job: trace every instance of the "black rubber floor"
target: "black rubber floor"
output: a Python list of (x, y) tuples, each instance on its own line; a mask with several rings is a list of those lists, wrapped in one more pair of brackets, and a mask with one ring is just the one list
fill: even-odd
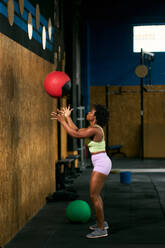
[[(130, 185), (120, 183), (120, 174), (110, 174), (105, 184), (102, 196), (104, 201), (105, 217), (110, 226), (108, 237), (97, 239), (88, 239), (84, 236), (89, 233), (88, 226), (95, 222), (95, 216), (89, 198), (89, 181), (91, 172), (91, 168), (86, 168), (74, 182), (74, 186), (79, 195), (79, 199), (87, 201), (90, 205), (92, 210), (92, 218), (88, 223), (82, 224), (71, 224), (67, 219), (65, 213), (66, 208), (69, 203), (68, 201), (60, 201), (51, 203), (47, 203), (31, 221), (25, 225), (23, 229), (4, 247), (7, 248), (59, 248), (82, 247), (87, 248), (110, 247), (114, 248), (137, 247), (146, 247), (148, 248), (165, 247), (165, 173), (132, 173)], [(147, 164), (149, 168), (161, 168), (165, 167), (165, 163), (161, 160), (151, 160)], [(128, 164), (125, 160), (113, 160), (113, 168), (124, 168), (123, 163), (125, 164), (126, 168), (131, 167), (131, 160)], [(132, 165), (134, 169), (141, 164), (141, 161), (132, 161)]]

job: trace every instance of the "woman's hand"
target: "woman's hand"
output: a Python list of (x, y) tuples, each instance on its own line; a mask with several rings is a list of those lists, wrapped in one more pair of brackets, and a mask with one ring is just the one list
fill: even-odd
[(74, 108), (70, 109), (70, 105), (67, 107), (63, 107), (62, 110), (58, 110), (58, 113), (60, 113), (66, 117), (66, 118), (70, 116), (72, 111), (74, 110), (72, 109)]
[(51, 120), (57, 119), (55, 120), (58, 120), (60, 123), (65, 122), (65, 118), (63, 114), (59, 113), (52, 112), (51, 115), (51, 117), (52, 115)]

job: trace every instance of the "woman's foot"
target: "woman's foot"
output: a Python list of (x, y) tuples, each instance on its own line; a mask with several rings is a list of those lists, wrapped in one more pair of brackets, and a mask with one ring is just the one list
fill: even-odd
[(91, 233), (86, 235), (87, 238), (99, 238), (108, 236), (107, 230), (103, 229), (105, 230), (103, 230), (99, 228), (95, 228), (95, 230)]

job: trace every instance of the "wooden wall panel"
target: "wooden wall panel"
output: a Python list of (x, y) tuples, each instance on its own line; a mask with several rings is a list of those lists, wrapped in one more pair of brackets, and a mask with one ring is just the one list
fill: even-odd
[[(63, 126), (61, 124), (61, 130), (60, 128), (61, 136), (60, 134), (61, 138), (61, 157), (62, 159), (67, 157), (68, 153), (67, 148), (67, 133)], [(60, 101), (60, 108), (66, 107), (67, 105), (67, 97), (65, 96), (61, 98)], [(65, 72), (66, 55), (64, 52), (64, 56), (62, 60), (61, 61), (61, 66), (60, 64), (61, 71), (64, 71)]]
[[(63, 126), (61, 124), (61, 157), (62, 159), (67, 157), (68, 154), (67, 151), (68, 153), (67, 148), (67, 133)], [(63, 98), (62, 97), (60, 101), (61, 105), (61, 108), (66, 107), (67, 103), (67, 99), (68, 98), (64, 97)]]
[(105, 105), (106, 103), (106, 95), (105, 86), (94, 86), (90, 87), (90, 102), (91, 108), (93, 104), (101, 104)]
[(50, 113), (57, 110), (57, 100), (51, 97), (44, 91), (43, 82), (46, 75), (54, 69), (53, 65), (23, 47), (0, 33), (0, 61), (1, 65), (0, 70), (0, 158), (0, 204), (2, 207), (0, 213), (0, 225), (1, 229), (0, 236), (0, 245), (4, 244), (14, 236), (17, 231), (21, 229), (24, 224), (45, 204), (45, 197), (49, 194), (53, 193), (55, 189), (55, 162), (57, 159), (57, 122), (50, 120)]
[(145, 95), (144, 102), (145, 109), (144, 110), (144, 156), (147, 158), (165, 158), (165, 85), (159, 85), (155, 86), (150, 86), (146, 87), (148, 91)]
[[(123, 144), (122, 151), (129, 157), (140, 157), (140, 130), (141, 126), (140, 115), (140, 86), (109, 86), (109, 108), (110, 112), (109, 131), (109, 145)], [(147, 92), (144, 93), (144, 146), (145, 152), (144, 156), (149, 157), (165, 157), (165, 150), (160, 149), (154, 145), (151, 146), (151, 143), (155, 144), (155, 140), (159, 140), (162, 147), (165, 146), (164, 140), (164, 131), (161, 132), (162, 136), (160, 134), (159, 128), (165, 126), (165, 86), (161, 85), (157, 86), (155, 85), (153, 86), (146, 86)], [(96, 103), (105, 104), (105, 86), (91, 86), (91, 104)], [(151, 129), (153, 134), (150, 135)], [(158, 147), (158, 141), (157, 144)]]
[[(105, 106), (106, 106), (106, 93), (105, 86), (93, 86), (91, 87), (90, 88), (90, 104), (91, 108), (92, 108), (94, 104), (101, 104)], [(104, 132), (106, 137), (106, 129), (104, 126)]]
[(165, 124), (160, 124), (156, 123), (158, 124), (145, 124), (144, 127), (144, 154), (145, 158), (165, 158)]

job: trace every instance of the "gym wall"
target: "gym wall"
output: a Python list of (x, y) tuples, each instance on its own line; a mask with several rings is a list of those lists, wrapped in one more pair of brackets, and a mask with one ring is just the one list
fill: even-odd
[[(117, 7), (110, 10), (114, 13), (109, 14), (110, 9), (103, 9), (102, 12), (106, 18), (99, 19), (99, 17), (95, 18), (95, 19), (91, 17), (88, 22), (87, 41), (89, 44), (87, 61), (89, 69), (90, 86), (108, 85), (106, 84), (112, 85), (131, 86), (133, 85), (138, 86), (140, 83), (138, 78), (135, 73), (136, 66), (140, 64), (140, 53), (133, 53), (133, 27), (136, 25), (160, 25), (165, 23), (164, 8), (165, 10), (165, 3), (161, 2), (161, 9), (160, 6), (160, 2), (158, 2), (151, 0), (148, 5), (147, 1), (141, 5), (140, 3), (136, 7), (127, 3), (122, 3), (115, 6)], [(164, 75), (165, 53), (163, 52), (155, 52), (155, 56), (154, 60), (151, 64), (151, 81), (152, 85), (165, 85)]]
[(57, 158), (57, 133), (56, 122), (50, 121), (50, 115), (51, 111), (55, 110), (57, 105), (56, 101), (47, 95), (43, 88), (43, 80), (49, 72), (53, 70), (53, 65), (33, 53), (2, 34), (0, 34), (0, 61), (1, 65), (0, 70), (0, 111), (1, 115), (0, 122), (0, 131), (1, 135), (0, 144), (0, 184), (1, 192), (0, 197), (1, 209), (0, 216), (1, 236), (0, 243), (4, 243), (9, 239), (43, 206), (46, 196), (54, 191), (55, 177), (54, 165)]
[[(139, 4), (136, 8), (132, 5), (126, 3), (118, 4), (114, 9), (112, 8), (110, 13), (108, 8), (101, 11), (98, 8), (98, 11), (93, 18), (89, 15), (88, 25), (87, 25), (85, 45), (86, 51), (84, 58), (86, 62), (84, 68), (86, 69), (83, 75), (83, 83), (86, 109), (94, 103), (100, 101), (104, 103), (105, 97), (105, 86), (109, 85), (110, 92), (109, 99), (111, 118), (109, 125), (109, 145), (123, 144), (122, 150), (129, 157), (140, 157), (140, 129), (141, 125), (140, 114), (140, 80), (135, 73), (135, 69), (140, 63), (140, 53), (133, 53), (133, 25), (142, 25), (163, 24), (165, 21), (163, 10), (164, 10), (165, 4), (161, 3), (161, 9), (160, 2), (150, 1), (150, 8), (147, 2)], [(151, 64), (151, 85), (147, 86), (148, 82), (145, 78), (144, 83), (148, 91), (144, 93), (144, 158), (165, 158), (165, 151), (163, 147), (165, 146), (165, 134), (164, 130), (165, 120), (164, 110), (165, 104), (165, 79), (164, 74), (165, 56), (165, 52), (156, 52), (154, 60)], [(88, 92), (90, 88), (91, 101), (89, 104)]]
[[(42, 33), (36, 30), (34, 11), (36, 5), (31, 1), (30, 5), (24, 7), (24, 13), (22, 17), (18, 10), (18, 1), (14, 1), (14, 21), (13, 25), (9, 24), (7, 8), (8, 1), (1, 1), (0, 12), (0, 20), (3, 25), (0, 25), (0, 117), (0, 207), (0, 246), (2, 246), (10, 240), (24, 225), (28, 220), (32, 218), (45, 203), (45, 197), (55, 192), (55, 163), (58, 155), (57, 122), (50, 120), (50, 113), (57, 110), (57, 100), (49, 96), (45, 91), (43, 85), (44, 80), (47, 74), (56, 69), (57, 61), (57, 53), (47, 47), (43, 49), (41, 41)], [(27, 16), (28, 10), (28, 6), (31, 6), (32, 12), (34, 36), (29, 40), (27, 32), (27, 23), (23, 16)], [(24, 22), (25, 30), (17, 25)], [(42, 25), (43, 17), (40, 15), (40, 29)], [(47, 44), (52, 45), (47, 37)], [(48, 11), (49, 0), (46, 6)], [(40, 37), (38, 40), (34, 37)]]
[[(110, 119), (108, 124), (109, 128), (109, 139), (108, 141), (109, 145), (113, 145), (122, 144), (124, 148), (120, 149), (125, 153), (127, 157), (140, 157), (140, 86), (109, 86), (109, 101)], [(147, 92), (144, 93), (144, 158), (165, 158), (165, 133), (164, 129), (165, 117), (165, 85), (155, 85), (153, 86), (146, 86)], [(105, 86), (90, 86), (91, 96), (91, 105), (97, 103), (106, 105), (106, 90)]]

